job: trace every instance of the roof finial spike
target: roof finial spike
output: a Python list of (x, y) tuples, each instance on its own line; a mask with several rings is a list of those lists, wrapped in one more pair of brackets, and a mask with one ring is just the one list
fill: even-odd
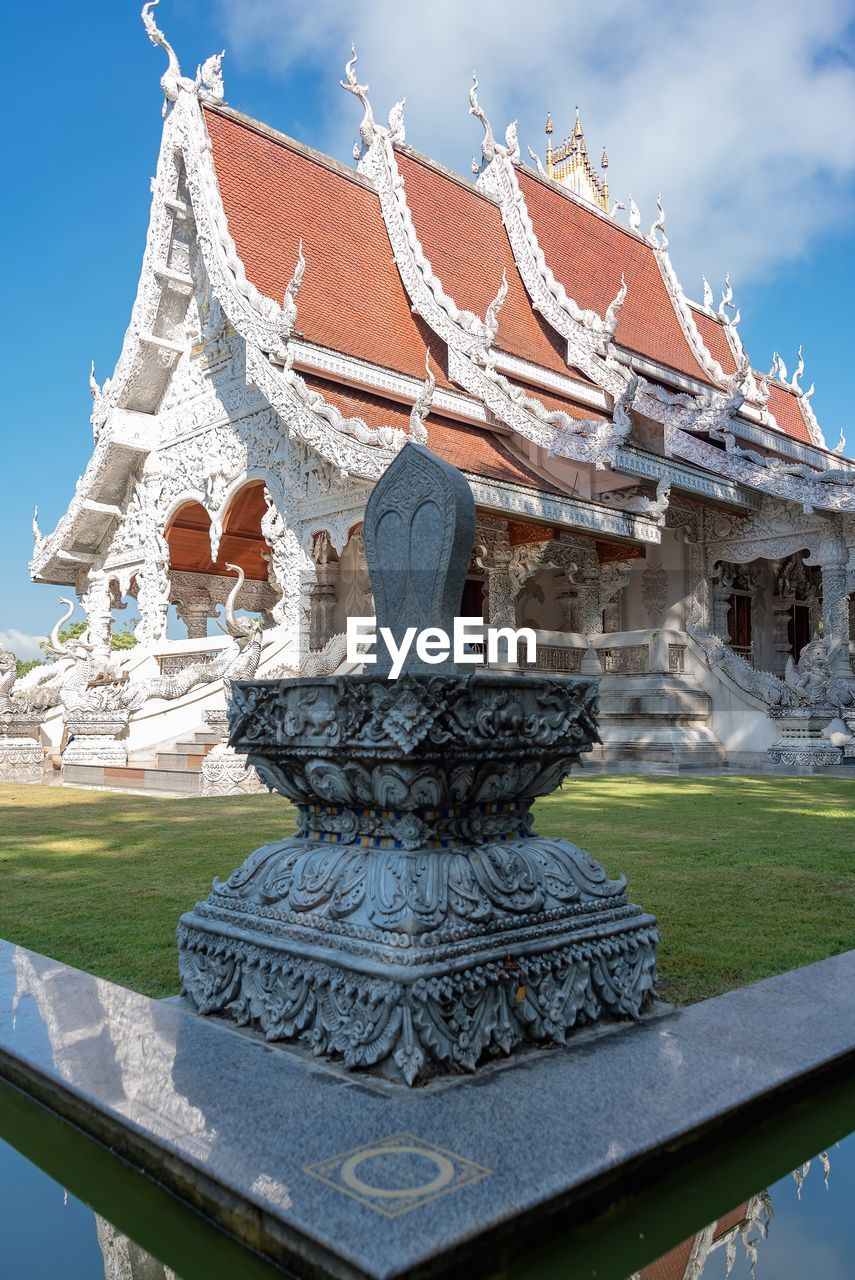
[[(668, 244), (668, 240), (665, 234), (665, 212), (662, 203), (661, 194), (659, 194), (656, 201), (658, 210), (658, 214), (650, 229), (649, 238), (658, 242), (660, 249), (667, 249)], [(656, 234), (661, 232), (661, 238)]]
[[(172, 46), (156, 23), (152, 11), (159, 3), (159, 0), (146, 0), (141, 9), (141, 17), (150, 41), (154, 46), (163, 48), (168, 57), (168, 66), (161, 78), (160, 84), (167, 101), (175, 102), (182, 87), (192, 92), (196, 89), (195, 83), (186, 77), (182, 76), (179, 62)], [(167, 109), (166, 102), (164, 102), (163, 111), (165, 117)]]
[(548, 112), (546, 121), (545, 130), (546, 135), (552, 135), (554, 128), (551, 112)]
[(609, 162), (607, 151), (604, 146), (602, 153), (601, 164), (601, 168), (605, 170), (608, 168)]
[(362, 104), (364, 111), (364, 115), (359, 127), (359, 133), (362, 146), (362, 153), (368, 150), (374, 140), (376, 129), (372, 108), (368, 99), (369, 85), (358, 84), (354, 69), (358, 59), (354, 43), (352, 45), (352, 56), (347, 62), (345, 68), (345, 75), (346, 79), (339, 82), (342, 88), (356, 96)]
[(388, 121), (390, 137), (393, 143), (405, 143), (405, 136), (404, 110), (406, 103), (406, 98), (404, 98), (394, 104), (390, 111)]
[(734, 309), (733, 296), (733, 289), (728, 271), (725, 276), (725, 286), (722, 292), (722, 297), (718, 309), (718, 314), (722, 319), (726, 319), (725, 312), (726, 308)]
[(100, 397), (102, 391), (101, 387), (95, 378), (95, 370), (94, 359), (90, 361), (89, 386), (93, 401), (97, 401)]
[(35, 505), (32, 523), (32, 529), (34, 544), (34, 554), (37, 555), (44, 544), (45, 539), (40, 530), (38, 521), (39, 507)]
[(714, 297), (712, 289), (706, 277), (702, 275), (703, 291), (703, 304), (705, 309), (711, 313), (714, 309)]
[(481, 143), (481, 148), (484, 166), (490, 164), (496, 155), (496, 143), (490, 123), (479, 103), (477, 95), (478, 82), (476, 73), (473, 69), (472, 78), (472, 85), (469, 91), (469, 114), (475, 116), (482, 124), (484, 131), (484, 137)]
[(641, 217), (640, 212), (631, 194), (629, 197), (629, 222), (630, 228), (637, 232), (640, 228), (641, 222)]
[(538, 154), (528, 145), (527, 150), (529, 155), (536, 167), (538, 174), (544, 178), (548, 176), (543, 164)]

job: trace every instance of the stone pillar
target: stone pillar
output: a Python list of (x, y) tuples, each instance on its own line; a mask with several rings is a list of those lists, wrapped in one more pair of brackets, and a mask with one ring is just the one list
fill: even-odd
[(486, 616), (485, 620), (489, 626), (516, 628), (516, 614), (515, 607), (516, 591), (510, 571), (514, 555), (514, 551), (509, 540), (507, 521), (498, 517), (479, 516), (476, 527), (476, 563), (485, 573)]
[(855, 684), (855, 674), (851, 670), (849, 653), (850, 633), (850, 620), (848, 590), (848, 549), (842, 535), (834, 528), (811, 552), (806, 564), (820, 566), (822, 577), (822, 611), (824, 634), (837, 648), (833, 660), (833, 670), (836, 678)]
[(145, 645), (156, 643), (164, 638), (166, 633), (168, 605), (170, 601), (169, 550), (165, 539), (160, 531), (155, 531), (148, 544), (143, 565), (137, 576), (137, 602), (140, 613), (140, 621), (135, 630), (135, 635), (139, 643)]
[(88, 631), (88, 641), (92, 646), (92, 656), (97, 662), (106, 663), (110, 657), (112, 629), (112, 610), (113, 602), (109, 578), (100, 570), (93, 569), (89, 572), (87, 589), (81, 597), (81, 604), (86, 614)]
[(215, 616), (215, 602), (212, 598), (210, 591), (205, 589), (201, 584), (189, 586), (185, 589), (173, 579), (173, 591), (176, 613), (186, 626), (188, 639), (206, 638), (208, 618)]
[(309, 647), (312, 651), (322, 649), (334, 635), (334, 614), (336, 602), (336, 587), (339, 571), (339, 565), (327, 531), (322, 529), (314, 537), (312, 547), (312, 558), (314, 562), (316, 576), (310, 592), (309, 631)]
[(268, 581), (279, 596), (271, 611), (274, 624), (290, 631), (300, 650), (304, 649), (304, 631), (307, 612), (306, 585), (313, 577), (313, 565), (310, 557), (301, 545), (298, 534), (277, 506), (269, 491), (265, 489), (266, 512), (261, 521), (261, 533), (270, 550), (268, 557)]
[(724, 582), (720, 579), (714, 579), (711, 584), (710, 594), (711, 608), (711, 629), (714, 634), (729, 644), (730, 640), (728, 617), (732, 592), (729, 584)]
[(787, 660), (791, 655), (791, 649), (789, 633), (789, 625), (795, 600), (777, 596), (772, 599), (773, 627), (773, 642), (775, 654), (775, 670), (776, 674), (782, 674), (786, 668)]

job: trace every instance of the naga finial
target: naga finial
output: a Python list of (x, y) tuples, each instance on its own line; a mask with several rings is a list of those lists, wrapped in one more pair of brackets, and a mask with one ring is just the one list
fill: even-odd
[(202, 101), (215, 105), (224, 101), (224, 83), (222, 71), (222, 61), (225, 55), (225, 49), (219, 53), (212, 55), (202, 64), (197, 67), (195, 86), (197, 92)]
[(89, 384), (90, 391), (93, 401), (97, 402), (101, 395), (102, 389), (95, 377), (95, 370), (94, 359), (90, 361)]
[[(161, 78), (160, 84), (167, 101), (175, 102), (182, 88), (192, 92), (196, 87), (195, 83), (186, 77), (182, 76), (179, 62), (172, 46), (156, 23), (152, 11), (159, 4), (160, 0), (146, 0), (142, 7), (141, 17), (150, 41), (155, 47), (160, 46), (166, 52), (168, 60), (167, 68)], [(164, 117), (167, 110), (166, 102), (164, 102), (163, 111)]]
[(527, 150), (530, 157), (535, 164), (537, 171), (540, 176), (545, 178), (548, 176), (540, 157), (530, 146), (527, 146)]
[(727, 308), (734, 310), (733, 295), (733, 291), (729, 271), (725, 276), (725, 286), (722, 292), (721, 300), (718, 309), (718, 315), (723, 320), (727, 319), (725, 312)]
[(289, 339), (296, 323), (297, 315), (297, 302), (302, 284), (306, 263), (303, 251), (303, 242), (300, 238), (297, 259), (294, 272), (284, 292), (280, 330), (281, 336), (285, 342)]
[(375, 137), (376, 127), (371, 106), (368, 97), (369, 85), (358, 84), (354, 69), (358, 58), (355, 47), (352, 43), (352, 56), (347, 62), (345, 68), (345, 75), (346, 79), (340, 82), (341, 87), (359, 99), (364, 109), (364, 114), (359, 126), (359, 132), (363, 153), (370, 147)]
[(496, 141), (489, 120), (480, 105), (477, 96), (478, 82), (476, 73), (473, 69), (472, 78), (472, 85), (469, 91), (469, 114), (475, 116), (482, 124), (484, 131), (484, 137), (481, 142), (482, 160), (483, 165), (490, 165), (496, 154)]
[(508, 282), (506, 272), (503, 268), (502, 280), (496, 295), (487, 308), (485, 319), (485, 327), (487, 334), (487, 347), (491, 346), (498, 332), (500, 313), (505, 301), (508, 290)]
[(517, 122), (515, 119), (507, 126), (505, 134), (505, 147), (508, 158), (513, 162), (520, 160), (520, 147), (519, 143)]
[(32, 522), (32, 529), (34, 544), (34, 555), (38, 555), (44, 545), (45, 539), (40, 530), (38, 520), (39, 509), (36, 504), (34, 511)]
[(388, 129), (390, 138), (393, 143), (403, 144), (406, 139), (404, 115), (404, 111), (406, 103), (406, 98), (405, 98), (394, 104), (389, 113), (388, 122)]
[(629, 197), (629, 225), (632, 230), (639, 231), (641, 223), (641, 217), (640, 212), (631, 194)]
[(705, 276), (702, 276), (703, 290), (703, 304), (705, 309), (711, 313), (714, 309), (714, 297), (711, 285)]
[(795, 392), (800, 392), (800, 381), (804, 373), (805, 365), (802, 343), (798, 349), (797, 366), (792, 377), (790, 384), (791, 389)]
[(649, 238), (658, 243), (659, 248), (663, 250), (667, 249), (668, 245), (668, 239), (665, 233), (665, 225), (666, 219), (660, 193), (657, 197), (657, 202), (658, 214), (650, 229)]
[(616, 295), (607, 308), (604, 318), (604, 323), (609, 339), (613, 338), (616, 331), (620, 310), (626, 298), (629, 288), (622, 272), (620, 287)]
[(431, 408), (436, 384), (436, 380), (430, 368), (430, 352), (426, 349), (425, 362), (426, 379), (422, 386), (411, 410), (409, 424), (409, 435), (412, 440), (420, 444), (427, 444), (428, 434), (425, 423)]
[(229, 571), (237, 574), (237, 581), (231, 589), (224, 604), (224, 616), (228, 633), (235, 639), (246, 639), (252, 632), (254, 628), (254, 623), (243, 620), (238, 620), (235, 615), (235, 608), (238, 595), (245, 581), (245, 572), (241, 566), (227, 562), (224, 567)]

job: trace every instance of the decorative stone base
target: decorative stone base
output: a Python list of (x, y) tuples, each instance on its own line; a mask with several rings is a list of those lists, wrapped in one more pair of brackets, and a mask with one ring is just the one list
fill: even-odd
[(268, 790), (261, 781), (254, 766), (250, 765), (245, 755), (238, 753), (224, 742), (214, 746), (204, 759), (201, 766), (200, 790), (202, 795), (207, 797), (259, 793)]
[[(260, 1028), (270, 1040), (301, 1040), (317, 1053), (342, 1057), (346, 1066), (399, 1072), (409, 1084), (438, 1070), (473, 1070), (484, 1057), (534, 1042), (564, 1043), (568, 1031), (603, 1016), (638, 1017), (653, 997), (657, 935), (654, 919), (626, 901), (623, 880), (611, 882), (586, 853), (563, 841), (525, 835), (514, 840), (446, 849), (380, 849), (298, 837), (260, 848), (224, 883), (216, 882), (208, 900), (181, 918), (178, 955), (184, 990), (201, 1013), (220, 1013)], [(476, 817), (488, 821), (501, 806), (484, 806)], [(436, 823), (437, 815), (428, 812), (420, 820)]]
[(779, 718), (781, 738), (769, 748), (767, 753), (770, 764), (809, 769), (841, 765), (845, 754), (841, 747), (833, 745), (824, 735), (823, 730), (835, 714), (832, 707), (819, 714), (790, 715)]
[(37, 783), (44, 781), (44, 752), (40, 743), (28, 737), (0, 738), (0, 782)]
[(127, 751), (124, 743), (111, 736), (103, 735), (81, 735), (75, 737), (70, 741), (63, 754), (63, 765), (80, 765), (122, 768), (127, 765)]

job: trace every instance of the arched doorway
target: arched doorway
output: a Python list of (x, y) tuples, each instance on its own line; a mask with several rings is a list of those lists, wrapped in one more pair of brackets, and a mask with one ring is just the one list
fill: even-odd
[(216, 559), (211, 557), (211, 518), (199, 501), (189, 501), (180, 506), (168, 524), (165, 532), (170, 558), (171, 595), (178, 615), (185, 623), (189, 639), (203, 638), (207, 633), (208, 619), (215, 615), (217, 605), (222, 604), (234, 580), (227, 564), (238, 565), (244, 570), (246, 581), (239, 602), (240, 607), (267, 615), (276, 598), (268, 582), (268, 546), (261, 533), (261, 520), (267, 509), (262, 479), (252, 479), (235, 492), (223, 518)]

